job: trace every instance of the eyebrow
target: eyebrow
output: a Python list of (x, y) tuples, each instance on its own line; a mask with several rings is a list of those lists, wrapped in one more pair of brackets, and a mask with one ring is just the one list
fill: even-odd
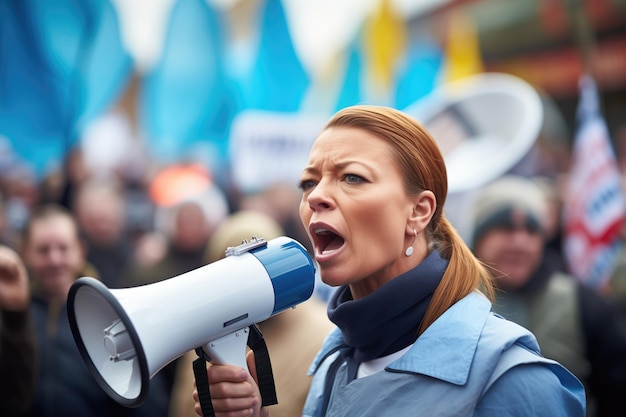
[[(353, 164), (357, 164), (366, 167), (368, 165), (359, 160), (354, 159), (350, 159), (348, 160), (340, 160), (340, 161), (333, 164), (333, 168), (342, 169), (346, 168), (348, 166)], [(303, 170), (303, 172), (318, 172), (318, 169), (313, 167), (316, 165), (307, 165)]]

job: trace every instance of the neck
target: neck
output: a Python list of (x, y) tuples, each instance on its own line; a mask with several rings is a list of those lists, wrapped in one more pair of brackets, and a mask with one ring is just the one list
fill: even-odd
[(428, 254), (426, 245), (420, 245), (414, 248), (414, 252), (410, 257), (403, 254), (401, 258), (394, 260), (394, 262), (375, 274), (367, 277), (349, 285), (350, 291), (354, 300), (360, 299), (374, 292), (385, 284), (399, 276), (417, 267), (425, 260)]

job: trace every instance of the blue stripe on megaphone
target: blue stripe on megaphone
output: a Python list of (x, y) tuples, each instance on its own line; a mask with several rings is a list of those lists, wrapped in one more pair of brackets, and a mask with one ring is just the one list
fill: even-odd
[[(294, 240), (286, 238), (278, 238), (269, 242), (268, 246), (250, 251), (260, 261), (267, 271), (274, 289), (275, 301), (273, 315), (309, 299), (313, 292), (315, 280), (315, 267), (313, 261), (303, 246)], [(275, 247), (268, 251), (270, 245)]]

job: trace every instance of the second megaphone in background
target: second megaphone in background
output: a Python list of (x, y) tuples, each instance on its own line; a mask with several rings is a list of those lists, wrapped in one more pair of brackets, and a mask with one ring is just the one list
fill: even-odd
[(404, 110), (408, 114), (414, 117), (426, 126), (438, 143), (445, 159), (448, 173), (448, 187), (449, 201), (446, 205), (446, 213), (464, 238), (465, 217), (464, 211), (467, 206), (470, 192), (510, 172), (528, 156), (541, 132), (544, 115), (544, 110), (541, 96), (529, 83), (515, 76), (502, 73), (480, 73), (443, 85)]

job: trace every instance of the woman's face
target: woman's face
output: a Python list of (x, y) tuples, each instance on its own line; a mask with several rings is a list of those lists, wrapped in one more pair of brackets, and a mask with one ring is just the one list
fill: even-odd
[(312, 148), (309, 161), (302, 174), (300, 183), (303, 193), (300, 208), (300, 216), (313, 245), (322, 280), (332, 286), (350, 284), (354, 298), (368, 294), (386, 282), (416, 265), (420, 260), (405, 256), (404, 252), (414, 238), (409, 222), (414, 206), (412, 198), (406, 194), (403, 176), (392, 156), (391, 146), (383, 140), (362, 129), (343, 127), (326, 129), (317, 139)]

